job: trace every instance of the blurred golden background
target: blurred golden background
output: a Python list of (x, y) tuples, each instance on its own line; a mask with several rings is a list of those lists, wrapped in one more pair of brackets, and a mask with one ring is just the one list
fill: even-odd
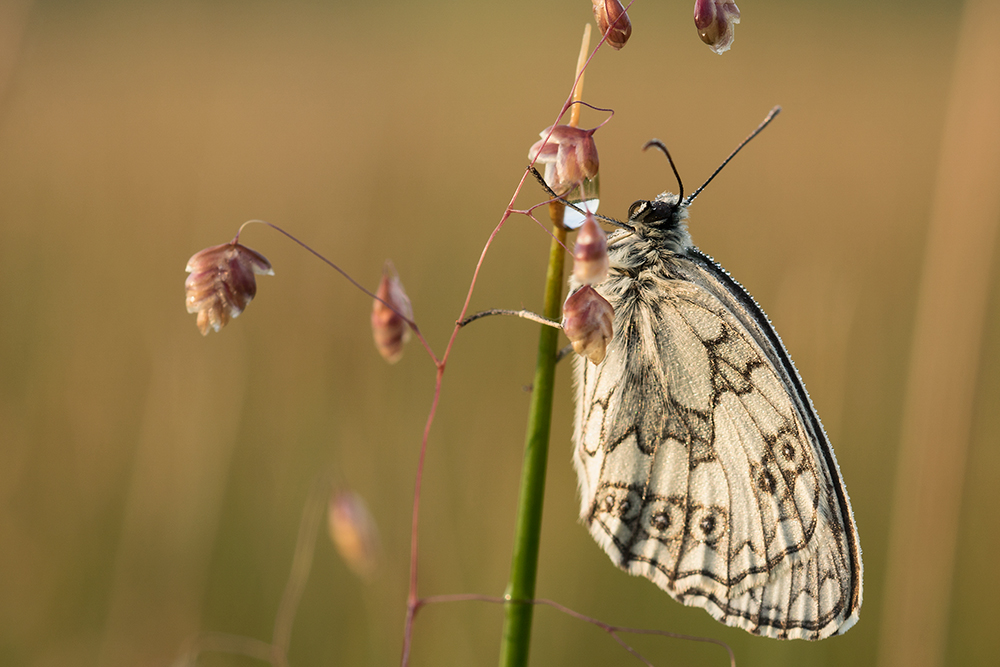
[[(374, 290), (385, 258), (393, 258), (430, 345), (442, 354), (481, 250), (521, 177), (528, 149), (568, 95), (583, 24), (593, 19), (587, 0), (507, 3), (401, 2), (2, 2), (0, 11), (0, 665), (169, 665), (193, 635), (212, 630), (270, 641), (304, 506), (317, 474), (330, 474), (365, 497), (381, 531), (383, 557), (370, 584), (351, 574), (322, 534), (291, 638), (291, 665), (398, 664), (405, 611), (412, 493), (419, 443), (434, 387), (434, 366), (413, 340), (397, 366), (385, 365), (370, 340), (370, 299), (278, 233), (252, 225), (240, 239), (272, 261), (276, 276), (260, 278), (254, 304), (220, 333), (201, 338), (183, 303), (184, 263), (196, 250), (230, 240), (241, 222), (257, 217), (282, 225)], [(978, 210), (988, 230), (969, 243), (983, 261), (962, 260), (969, 210), (950, 228), (941, 183), (966, 183), (992, 173), (958, 154), (942, 177), (953, 126), (988, 145), (1000, 116), (962, 123), (960, 77), (963, 5), (957, 1), (746, 2), (732, 51), (718, 57), (697, 39), (690, 2), (640, 2), (631, 10), (633, 38), (621, 53), (603, 49), (587, 72), (584, 99), (617, 114), (596, 136), (602, 163), (602, 213), (623, 218), (630, 202), (676, 187), (665, 159), (638, 149), (654, 135), (667, 143), (690, 192), (777, 103), (785, 112), (706, 189), (691, 210), (691, 235), (755, 295), (785, 340), (830, 435), (851, 495), (865, 555), (865, 602), (858, 625), (846, 635), (815, 644), (758, 639), (675, 602), (651, 584), (618, 571), (577, 522), (576, 480), (570, 464), (572, 404), (569, 367), (559, 369), (537, 594), (610, 623), (715, 637), (731, 644), (741, 665), (870, 665), (896, 652), (885, 636), (895, 617), (889, 575), (930, 562), (922, 547), (952, 544), (937, 625), (917, 633), (941, 635), (941, 664), (984, 664), (994, 659), (992, 603), (999, 594), (1000, 321), (990, 208)], [(453, 350), (428, 448), (421, 526), (420, 594), (502, 593), (506, 582), (537, 324), (496, 317), (462, 331)], [(958, 470), (953, 512), (926, 516), (921, 540), (893, 537), (899, 480), (898, 451), (916, 416), (938, 424), (935, 395), (968, 414), (932, 448)], [(412, 665), (495, 665), (503, 612), (495, 604), (459, 603), (426, 607), (416, 619)], [(471, 308), (540, 308), (549, 235), (528, 219), (514, 216), (491, 247)], [(532, 665), (638, 665), (609, 636), (548, 608), (536, 613)], [(940, 274), (980, 296), (969, 312), (937, 316), (919, 287), (938, 246), (927, 248), (936, 209), (959, 244)], [(930, 404), (909, 384), (923, 349), (948, 354), (954, 338), (919, 338), (919, 323), (946, 319), (967, 335), (972, 364), (929, 386)], [(727, 665), (718, 646), (640, 636), (633, 642), (655, 665)], [(256, 664), (248, 658), (207, 652), (201, 666)], [(524, 209), (544, 196), (529, 182), (517, 204)], [(582, 126), (595, 126), (604, 115), (585, 111)]]

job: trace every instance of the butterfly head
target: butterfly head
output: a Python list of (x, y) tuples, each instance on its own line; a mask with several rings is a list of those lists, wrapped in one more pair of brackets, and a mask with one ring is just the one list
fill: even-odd
[(629, 207), (628, 225), (632, 227), (636, 236), (676, 252), (690, 245), (691, 241), (687, 230), (687, 203), (681, 200), (679, 196), (666, 191), (652, 200), (638, 200)]

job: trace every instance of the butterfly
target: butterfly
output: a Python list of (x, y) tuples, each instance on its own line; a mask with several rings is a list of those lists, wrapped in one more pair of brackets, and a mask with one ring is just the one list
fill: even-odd
[[(817, 640), (845, 632), (857, 621), (862, 599), (861, 550), (848, 495), (831, 446), (800, 377), (773, 326), (752, 297), (726, 270), (692, 244), (687, 228), (687, 207), (704, 186), (686, 198), (667, 193), (631, 205), (625, 229), (608, 237), (609, 277), (594, 288), (614, 307), (614, 335), (599, 365), (578, 356), (575, 362), (576, 400), (574, 459), (581, 495), (581, 519), (615, 564), (632, 574), (645, 576), (685, 605), (703, 607), (718, 621), (770, 638)], [(775, 116), (778, 108), (724, 161), (723, 166)]]

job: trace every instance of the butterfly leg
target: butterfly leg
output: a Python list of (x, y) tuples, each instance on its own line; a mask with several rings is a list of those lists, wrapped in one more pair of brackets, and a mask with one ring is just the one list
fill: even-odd
[(488, 316), (497, 315), (503, 315), (516, 316), (556, 328), (561, 329), (562, 325), (558, 322), (526, 310), (490, 309), (476, 313), (464, 319), (457, 322), (458, 327), (463, 327), (478, 319)]

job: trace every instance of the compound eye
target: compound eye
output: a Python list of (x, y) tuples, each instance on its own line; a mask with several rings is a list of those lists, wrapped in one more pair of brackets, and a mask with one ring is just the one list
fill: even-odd
[(633, 220), (644, 212), (650, 206), (650, 202), (646, 200), (637, 200), (630, 206), (628, 214), (629, 220)]

